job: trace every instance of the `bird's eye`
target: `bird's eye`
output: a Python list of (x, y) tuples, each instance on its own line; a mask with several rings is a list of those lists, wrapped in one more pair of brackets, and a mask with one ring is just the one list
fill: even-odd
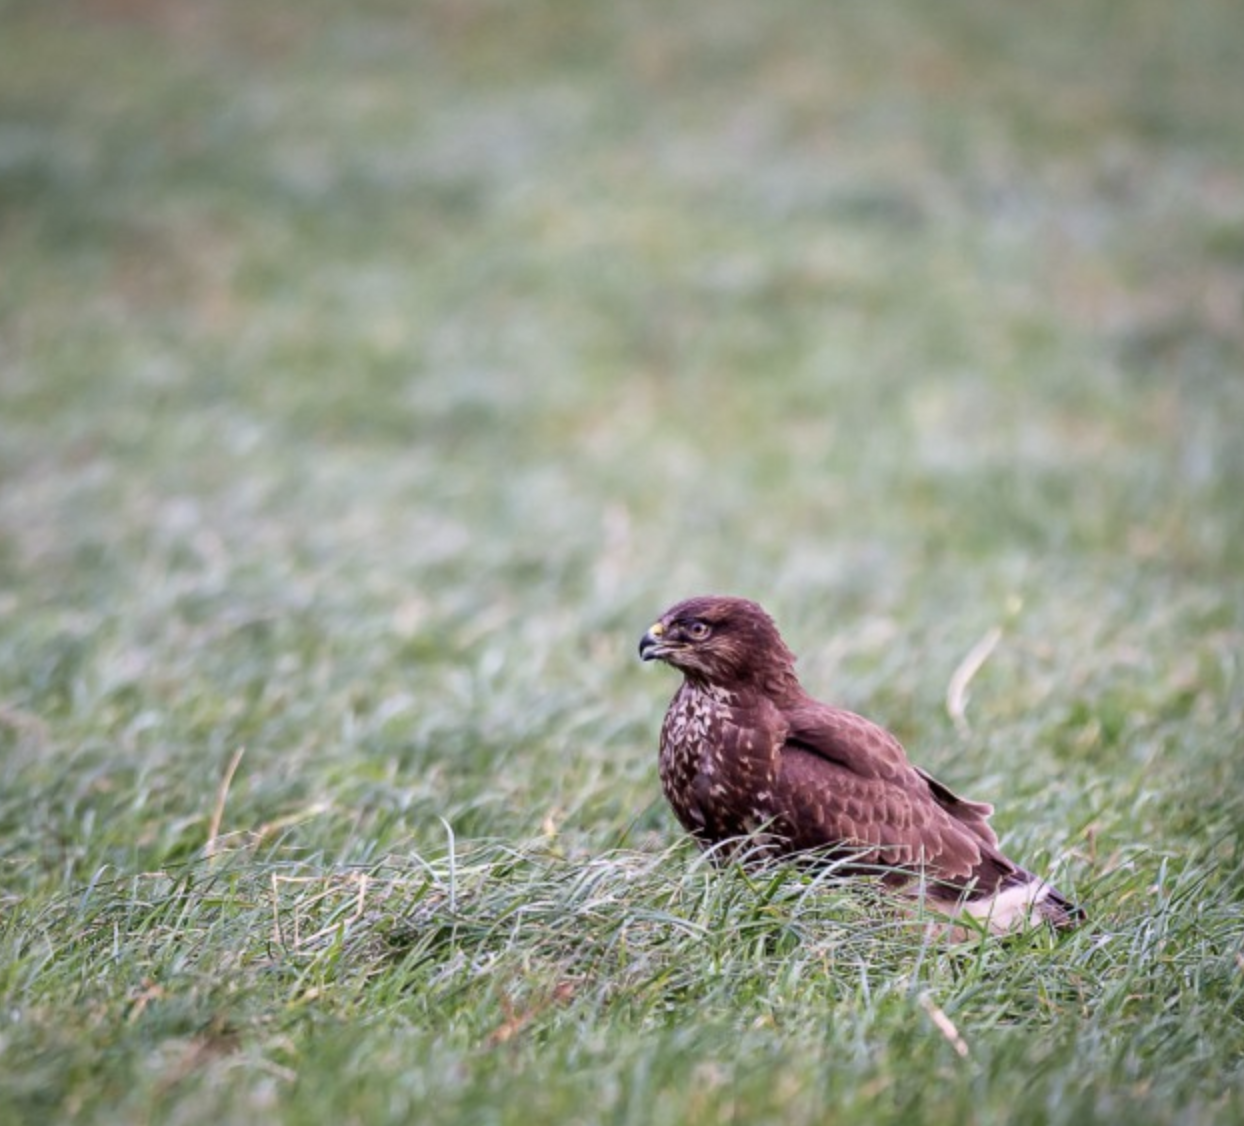
[(711, 633), (711, 627), (706, 623), (702, 621), (694, 621), (689, 624), (686, 631), (688, 636), (693, 640), (699, 641), (704, 639)]

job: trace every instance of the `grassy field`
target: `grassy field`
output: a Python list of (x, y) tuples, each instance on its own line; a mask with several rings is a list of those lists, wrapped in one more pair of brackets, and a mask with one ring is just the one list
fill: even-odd
[[(1244, 1120), (1244, 19), (1236, 0), (883, 3), (300, 0), (0, 0), (0, 1123), (682, 1124), (1237, 1123)], [(1091, 921), (1076, 934), (949, 949), (892, 920), (863, 894), (789, 872), (712, 871), (684, 839), (658, 795), (655, 738), (675, 676), (635, 660), (638, 635), (669, 602), (709, 590), (757, 597), (782, 624), (810, 690), (891, 725), (918, 761), (968, 796), (994, 802), (1005, 848), (1082, 901)], [(947, 687), (973, 645), (998, 637), (955, 718)]]

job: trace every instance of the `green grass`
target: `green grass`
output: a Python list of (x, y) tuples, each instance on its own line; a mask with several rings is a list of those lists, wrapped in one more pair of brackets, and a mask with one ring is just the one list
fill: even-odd
[[(450, 2), (0, 1), (0, 1122), (687, 1123), (1234, 1123), (1244, 1119), (1244, 255), (1244, 21), (1232, 0), (927, 4)], [(706, 590), (756, 596), (779, 618), (811, 690), (882, 720), (955, 789), (995, 804), (1004, 846), (1084, 902), (1091, 921), (1072, 936), (944, 948), (855, 891), (787, 871), (714, 871), (683, 838), (659, 797), (654, 744), (673, 676), (635, 661), (638, 635), (669, 602)], [(1002, 639), (971, 683), (965, 725), (951, 722), (946, 687), (971, 647), (995, 627)]]

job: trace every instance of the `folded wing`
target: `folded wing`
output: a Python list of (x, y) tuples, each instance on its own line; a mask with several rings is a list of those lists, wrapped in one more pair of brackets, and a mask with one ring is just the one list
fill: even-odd
[(998, 852), (996, 837), (987, 820), (993, 809), (987, 804), (967, 801), (910, 763), (900, 743), (888, 732), (860, 716), (812, 701), (786, 711), (789, 727), (778, 775), (779, 806), (788, 811), (783, 827), (795, 849), (838, 847), (860, 849), (860, 863), (917, 871), (945, 885), (950, 898), (970, 884), (972, 897), (993, 892), (998, 886), (1028, 876)]

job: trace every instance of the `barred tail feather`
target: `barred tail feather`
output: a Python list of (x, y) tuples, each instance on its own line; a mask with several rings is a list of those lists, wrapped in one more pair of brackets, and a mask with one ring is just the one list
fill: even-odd
[(1045, 883), (1046, 894), (1038, 905), (1044, 921), (1058, 929), (1071, 929), (1085, 921), (1086, 915), (1083, 909), (1069, 900), (1056, 888)]
[(985, 924), (993, 934), (1004, 934), (1044, 924), (1060, 929), (1070, 929), (1084, 920), (1084, 912), (1073, 904), (1054, 886), (1024, 871), (1020, 880), (1001, 887), (992, 894), (964, 902), (961, 907), (962, 911)]

